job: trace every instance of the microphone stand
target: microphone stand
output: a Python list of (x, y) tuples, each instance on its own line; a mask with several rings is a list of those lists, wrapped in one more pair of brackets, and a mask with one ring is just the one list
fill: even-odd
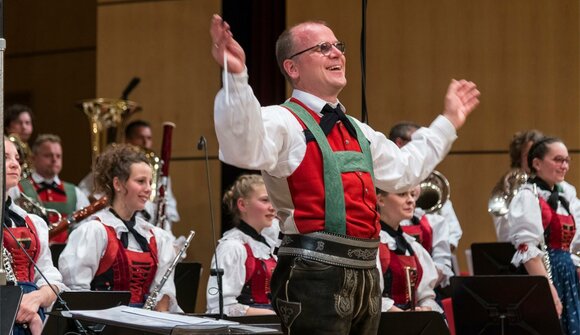
[(219, 319), (223, 319), (224, 315), (223, 308), (224, 308), (223, 295), (223, 285), (222, 278), (224, 273), (224, 269), (220, 268), (218, 264), (217, 245), (216, 239), (215, 224), (212, 200), (211, 184), (209, 168), (209, 159), (208, 155), (207, 142), (204, 136), (201, 136), (198, 142), (197, 147), (198, 150), (204, 150), (205, 155), (205, 159), (206, 175), (209, 199), (211, 223), (214, 247), (215, 268), (210, 269), (210, 276), (216, 276), (218, 288), (219, 315)]
[[(70, 308), (68, 306), (66, 302), (61, 296), (57, 290), (53, 287), (49, 280), (45, 277), (44, 273), (40, 270), (36, 263), (21, 244), (11, 231), (9, 230), (4, 221), (2, 221), (3, 228), (5, 228), (8, 233), (16, 243), (21, 251), (23, 251), (29, 262), (33, 265), (35, 269), (45, 281), (57, 298), (59, 302), (65, 310), (70, 312)], [(88, 332), (82, 325), (79, 320), (72, 318), (75, 324), (79, 333), (87, 335), (89, 334)]]

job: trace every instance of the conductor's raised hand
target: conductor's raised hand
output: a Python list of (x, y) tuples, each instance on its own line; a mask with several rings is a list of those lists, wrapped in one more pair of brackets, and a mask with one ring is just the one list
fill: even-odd
[(445, 98), (445, 108), (443, 114), (454, 126), (457, 130), (464, 124), (467, 117), (476, 107), (479, 103), (480, 92), (477, 90), (477, 86), (473, 82), (464, 80), (455, 80), (453, 79), (448, 88)]
[(227, 64), (228, 72), (239, 73), (243, 71), (245, 67), (245, 53), (237, 41), (234, 39), (229, 26), (219, 15), (214, 14), (211, 21), (210, 28), (210, 33), (212, 40), (212, 55), (217, 63), (222, 67), (224, 67), (224, 53), (227, 53)]

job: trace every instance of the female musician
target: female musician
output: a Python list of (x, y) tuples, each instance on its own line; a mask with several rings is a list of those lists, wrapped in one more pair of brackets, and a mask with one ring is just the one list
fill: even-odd
[[(561, 188), (560, 184), (564, 179), (569, 167), (570, 160), (566, 146), (561, 140), (553, 137), (545, 137), (531, 145), (527, 158), (529, 167), (533, 176), (528, 182), (522, 186), (511, 202), (509, 209), (509, 216), (511, 241), (517, 249), (512, 261), (515, 266), (523, 263), (529, 274), (546, 276), (550, 279), (547, 269), (551, 270), (551, 279), (554, 283), (550, 285), (557, 313), (562, 316), (562, 324), (566, 334), (580, 334), (580, 301), (578, 295), (579, 284), (577, 273), (570, 254), (570, 245), (577, 231), (576, 224), (573, 215), (578, 206), (576, 197), (568, 192)], [(543, 259), (544, 252), (538, 247), (544, 240), (549, 257), (549, 263)]]
[[(71, 233), (69, 240), (59, 259), (59, 266), (65, 282), (72, 290), (127, 290), (131, 292), (131, 306), (142, 306), (151, 290), (160, 282), (175, 257), (175, 251), (172, 244), (173, 238), (169, 233), (148, 223), (135, 214), (143, 209), (151, 193), (152, 169), (146, 156), (135, 147), (128, 145), (116, 145), (99, 156), (95, 169), (95, 182), (96, 190), (106, 195), (111, 203), (109, 207), (97, 213)], [(175, 312), (180, 310), (175, 298), (175, 286), (172, 275), (158, 294), (159, 299), (154, 310)]]
[[(12, 261), (11, 267), (24, 293), (16, 317), (16, 325), (13, 330), (13, 334), (30, 334), (34, 335), (41, 334), (43, 325), (42, 321), (43, 315), (41, 308), (47, 308), (57, 299), (49, 284), (58, 292), (66, 288), (62, 282), (62, 276), (53, 265), (50, 250), (48, 246), (48, 228), (45, 222), (39, 217), (35, 215), (30, 215), (11, 201), (10, 197), (7, 197), (4, 224), (4, 233), (3, 238), (4, 246), (11, 255)], [(5, 151), (6, 189), (16, 186), (19, 181), (21, 172), (19, 163), (19, 158), (16, 148), (12, 142), (4, 138)], [(48, 284), (36, 270), (9, 232), (13, 234), (30, 255), (49, 282)]]
[[(414, 188), (408, 191), (395, 194), (377, 190), (377, 206), (380, 214), (381, 226), (379, 252), (380, 267), (383, 280), (383, 288), (382, 311), (396, 311), (405, 310), (415, 306), (415, 310), (425, 311), (432, 310), (443, 313), (441, 309), (435, 301), (435, 294), (433, 290), (438, 277), (436, 268), (428, 252), (412, 237), (404, 233), (400, 225), (400, 221), (412, 218), (415, 208), (415, 193), (418, 189)], [(409, 283), (413, 292), (409, 296)]]
[[(271, 226), (275, 215), (275, 211), (270, 202), (262, 177), (258, 175), (241, 175), (225, 194), (223, 200), (231, 215), (236, 227), (224, 233), (212, 261), (212, 268), (215, 268), (215, 259), (217, 254), (219, 268), (224, 268), (223, 283), (223, 297), (224, 313), (230, 316), (274, 314), (271, 308), (270, 295), (270, 278), (276, 264), (276, 258), (273, 254), (273, 250), (275, 241), (261, 234), (264, 229)], [(217, 278), (211, 275), (208, 282), (207, 301), (207, 307), (208, 313), (219, 313), (219, 295), (217, 291)]]

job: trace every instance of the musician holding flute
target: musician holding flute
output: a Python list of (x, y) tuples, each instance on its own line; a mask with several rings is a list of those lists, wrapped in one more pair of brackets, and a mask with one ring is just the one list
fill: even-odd
[[(49, 307), (57, 298), (48, 284), (35, 269), (18, 244), (19, 242), (34, 261), (56, 291), (61, 291), (66, 288), (62, 281), (62, 277), (58, 270), (54, 267), (48, 243), (48, 228), (45, 222), (38, 216), (29, 214), (15, 204), (8, 196), (3, 225), (4, 233), (3, 237), (4, 247), (10, 255), (11, 259), (4, 259), (5, 263), (0, 265), (5, 267), (8, 274), (8, 280), (16, 280), (23, 289), (24, 294), (20, 303), (16, 318), (16, 324), (13, 330), (13, 335), (23, 335), (27, 334), (40, 335), (42, 330), (43, 308)], [(20, 178), (19, 156), (15, 145), (5, 138), (4, 141), (5, 149), (6, 189), (16, 186)], [(12, 235), (18, 239), (17, 242)]]
[[(59, 259), (59, 267), (65, 282), (72, 290), (127, 290), (131, 292), (131, 306), (142, 306), (151, 290), (159, 285), (175, 257), (175, 251), (171, 234), (151, 224), (135, 214), (143, 209), (151, 194), (152, 169), (147, 158), (143, 152), (134, 146), (122, 144), (110, 148), (99, 156), (95, 169), (95, 189), (109, 198), (110, 206), (93, 215), (89, 220), (71, 233), (69, 241)], [(172, 272), (169, 279), (159, 292), (155, 310), (177, 312), (181, 311), (176, 300)]]
[(438, 273), (434, 263), (427, 250), (411, 236), (404, 232), (400, 224), (404, 220), (412, 219), (415, 208), (415, 200), (419, 189), (415, 187), (405, 192), (397, 193), (390, 193), (377, 189), (377, 206), (380, 216), (381, 229), (380, 234), (379, 257), (382, 280), (382, 311), (397, 311), (406, 310), (432, 311), (444, 312), (436, 302), (434, 289), (438, 279)]

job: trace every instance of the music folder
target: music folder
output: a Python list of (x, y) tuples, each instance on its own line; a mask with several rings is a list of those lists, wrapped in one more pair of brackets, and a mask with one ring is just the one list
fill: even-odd
[(516, 251), (513, 245), (507, 242), (492, 242), (490, 243), (473, 243), (471, 246), (471, 251), (474, 275), (523, 275), (528, 274), (523, 266), (517, 267), (510, 263)]

